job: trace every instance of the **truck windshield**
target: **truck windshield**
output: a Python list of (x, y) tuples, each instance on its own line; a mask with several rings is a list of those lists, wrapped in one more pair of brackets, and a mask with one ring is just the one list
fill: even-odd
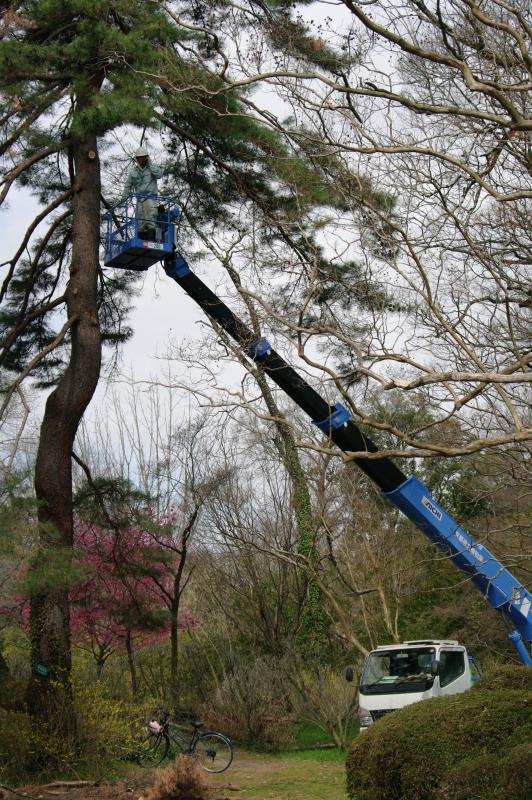
[(360, 684), (360, 693), (365, 694), (374, 694), (424, 691), (432, 687), (434, 679), (431, 673), (431, 663), (435, 656), (435, 648), (424, 647), (420, 648), (397, 649), (386, 651), (377, 651), (370, 654), (367, 660)]

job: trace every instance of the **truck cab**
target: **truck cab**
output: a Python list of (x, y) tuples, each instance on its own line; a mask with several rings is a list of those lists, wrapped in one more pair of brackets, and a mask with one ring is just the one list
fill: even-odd
[[(466, 648), (454, 640), (420, 640), (381, 646), (370, 652), (365, 662), (359, 686), (359, 710), (360, 730), (364, 730), (387, 713), (419, 701), (441, 696), (461, 693), (469, 690), (480, 674), (475, 662), (473, 672)], [(346, 677), (352, 679), (352, 671), (347, 670)]]

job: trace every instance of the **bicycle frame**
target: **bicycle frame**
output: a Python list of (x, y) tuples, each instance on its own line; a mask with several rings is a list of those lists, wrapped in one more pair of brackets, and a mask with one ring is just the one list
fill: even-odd
[(171, 744), (175, 744), (178, 748), (181, 754), (189, 755), (193, 753), (196, 745), (201, 735), (200, 731), (198, 729), (194, 729), (191, 735), (188, 745), (184, 736), (184, 735), (178, 733), (171, 728), (169, 723), (166, 723), (165, 728)]

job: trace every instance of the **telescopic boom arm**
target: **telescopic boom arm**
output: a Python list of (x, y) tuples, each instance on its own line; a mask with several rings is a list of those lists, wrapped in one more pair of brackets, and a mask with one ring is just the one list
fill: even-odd
[[(408, 478), (388, 457), (374, 458), (354, 457), (355, 462), (377, 485), (385, 496), (412, 521), (466, 574), (494, 608), (501, 612), (513, 627), (509, 636), (525, 666), (532, 666), (532, 595), (483, 545), (478, 543), (435, 502), (426, 486), (414, 476)], [(192, 272), (184, 258), (174, 253), (163, 260), (165, 270), (203, 310), (239, 344), (248, 357), (261, 366), (265, 373), (301, 408), (307, 413), (315, 425), (343, 451), (377, 453), (379, 448), (359, 430), (347, 409), (340, 402), (331, 407), (274, 349), (265, 338), (257, 339), (238, 317)]]
[[(286, 363), (264, 338), (257, 338), (190, 269), (187, 262), (175, 252), (175, 222), (181, 210), (175, 201), (166, 197), (136, 193), (123, 198), (107, 215), (107, 227), (105, 265), (123, 269), (143, 271), (161, 260), (166, 271), (209, 316), (234, 339), (248, 356), (301, 408), (307, 413), (315, 425), (342, 450), (349, 453), (379, 454), (376, 445), (358, 429), (347, 409), (340, 402), (331, 406)], [(494, 608), (498, 609), (513, 628), (509, 635), (523, 663), (532, 667), (532, 596), (512, 574), (481, 544), (476, 543), (432, 498), (428, 489), (415, 477), (407, 477), (390, 459), (378, 455), (374, 458), (354, 457), (355, 461), (388, 499), (421, 529), (471, 580)], [(155, 220), (149, 210), (152, 206), (158, 209)]]

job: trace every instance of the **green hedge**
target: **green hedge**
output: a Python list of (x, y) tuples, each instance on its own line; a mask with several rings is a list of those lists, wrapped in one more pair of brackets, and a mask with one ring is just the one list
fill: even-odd
[(486, 753), (476, 758), (469, 759), (452, 769), (445, 775), (435, 796), (440, 800), (491, 800), (491, 798), (505, 798), (505, 800), (529, 800), (532, 796), (532, 779), (530, 774), (532, 762), (532, 742), (527, 742), (510, 747), (507, 753)]
[(412, 705), (385, 717), (356, 740), (347, 758), (347, 787), (349, 796), (355, 800), (481, 800), (530, 800), (532, 796), (532, 778), (529, 767), (532, 748), (532, 692), (521, 689), (479, 689), (460, 695), (438, 698)]
[(528, 667), (515, 665), (501, 665), (493, 668), (490, 672), (486, 673), (476, 685), (479, 689), (486, 690), (511, 689), (520, 689), (532, 691), (532, 669)]

